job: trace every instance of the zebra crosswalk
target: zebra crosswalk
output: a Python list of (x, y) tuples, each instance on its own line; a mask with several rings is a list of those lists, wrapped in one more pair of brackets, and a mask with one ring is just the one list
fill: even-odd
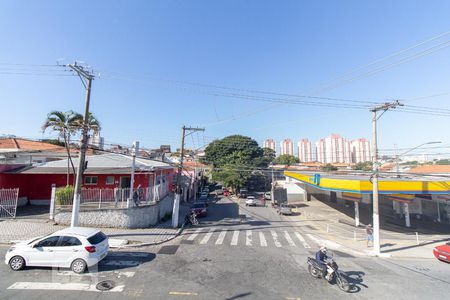
[(207, 229), (209, 228), (199, 228), (194, 231), (188, 232), (185, 240), (191, 241), (197, 244), (204, 245), (210, 244), (217, 245), (227, 245), (234, 246), (243, 245), (247, 247), (264, 247), (273, 246), (278, 248), (285, 247), (296, 247), (311, 248), (307, 241), (299, 231), (289, 231), (285, 230), (280, 232), (273, 230), (266, 231), (260, 230), (251, 230), (247, 229), (243, 230), (228, 230), (224, 229), (222, 230), (215, 228)]

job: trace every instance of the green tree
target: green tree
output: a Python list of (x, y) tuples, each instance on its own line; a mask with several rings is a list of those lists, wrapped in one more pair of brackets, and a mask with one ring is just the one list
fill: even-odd
[(354, 165), (353, 169), (355, 170), (370, 171), (372, 170), (372, 162), (368, 161), (364, 162), (360, 162), (355, 165)]
[(332, 164), (329, 163), (321, 167), (321, 170), (327, 172), (333, 171), (337, 171), (338, 169), (337, 167), (332, 165)]
[[(42, 127), (44, 133), (49, 127), (54, 131), (58, 132), (58, 137), (63, 139), (67, 154), (68, 158), (68, 161), (72, 167), (73, 170), (73, 174), (75, 174), (75, 169), (70, 152), (70, 141), (71, 137), (77, 132), (80, 122), (80, 118), (82, 121), (82, 116), (79, 114), (72, 111), (63, 112), (59, 111), (53, 111), (48, 114), (46, 119)], [(69, 163), (67, 169), (67, 185), (69, 185), (69, 178), (70, 174), (69, 169)]]
[(277, 164), (290, 166), (296, 163), (300, 163), (299, 162), (298, 158), (292, 155), (284, 154), (276, 158), (274, 162)]
[[(48, 114), (46, 119), (41, 129), (45, 132), (47, 129), (51, 128), (53, 131), (58, 132), (58, 138), (62, 138), (67, 154), (68, 158), (67, 175), (67, 185), (69, 185), (69, 179), (70, 175), (69, 168), (69, 162), (71, 166), (74, 174), (76, 173), (75, 166), (74, 166), (70, 151), (70, 145), (71, 137), (75, 136), (82, 130), (83, 126), (83, 116), (80, 114), (73, 111), (62, 112), (60, 111), (53, 111)], [(91, 113), (89, 113), (88, 118), (88, 132), (98, 132), (101, 128), (100, 123), (96, 117)]]
[(438, 160), (434, 163), (437, 165), (450, 165), (450, 159), (441, 159), (439, 160)]
[(264, 168), (268, 166), (270, 156), (265, 158), (265, 152), (262, 148), (258, 146), (257, 142), (249, 137), (238, 135), (232, 135), (219, 140), (215, 140), (206, 147), (205, 152), (205, 156), (200, 160), (204, 163), (212, 165), (213, 169), (212, 176), (214, 180), (220, 181), (225, 185), (234, 189), (238, 189), (246, 185), (253, 172), (260, 168)]

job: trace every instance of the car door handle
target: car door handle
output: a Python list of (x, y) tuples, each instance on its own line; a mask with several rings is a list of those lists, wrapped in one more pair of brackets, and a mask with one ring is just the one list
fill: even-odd
[(49, 249), (45, 250), (48, 252), (53, 252), (53, 250)]
[(78, 252), (80, 250), (74, 249), (73, 248), (73, 252)]

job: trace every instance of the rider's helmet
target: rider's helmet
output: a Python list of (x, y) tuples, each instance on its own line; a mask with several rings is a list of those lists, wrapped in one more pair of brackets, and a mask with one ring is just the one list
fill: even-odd
[(321, 246), (320, 249), (321, 252), (326, 253), (327, 252), (327, 248), (325, 246)]

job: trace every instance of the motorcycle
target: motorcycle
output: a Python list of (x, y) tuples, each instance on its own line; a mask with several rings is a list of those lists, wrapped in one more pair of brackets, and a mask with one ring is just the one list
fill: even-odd
[[(343, 271), (339, 270), (337, 264), (332, 257), (330, 257), (325, 260), (327, 269), (327, 274), (324, 278), (330, 283), (332, 283), (334, 279), (336, 283), (341, 290), (345, 292), (350, 292), (350, 285), (347, 279), (346, 280), (347, 275)], [(323, 272), (321, 267), (319, 263), (314, 258), (308, 257), (307, 261), (308, 265), (308, 270), (311, 275), (315, 278), (323, 278)]]
[(185, 217), (185, 225), (198, 225), (199, 223), (195, 213), (191, 213), (193, 214), (187, 214)]

